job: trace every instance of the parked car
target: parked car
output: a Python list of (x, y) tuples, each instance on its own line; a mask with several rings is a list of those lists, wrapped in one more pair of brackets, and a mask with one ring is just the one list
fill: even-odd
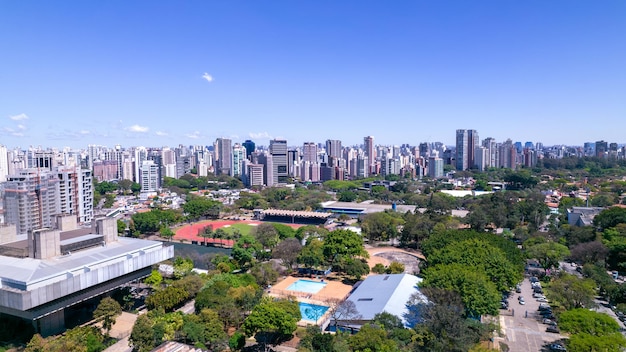
[(501, 301), (501, 305), (500, 309), (508, 309), (509, 307), (509, 305), (507, 301)]
[(534, 293), (532, 294), (533, 298), (546, 298), (543, 294), (539, 293)]
[(551, 313), (547, 314), (542, 315), (543, 318), (553, 320), (557, 318)]
[(537, 301), (540, 302), (546, 303), (549, 301), (545, 298), (537, 298)]
[(533, 276), (534, 277), (530, 277), (529, 279), (531, 283), (537, 282), (539, 281), (538, 278)]
[(560, 331), (557, 326), (551, 325), (550, 325), (546, 328), (546, 332), (555, 333), (560, 333)]
[(519, 299), (521, 300), (518, 300), (518, 303), (521, 305), (525, 305), (525, 301), (523, 299)]
[(543, 320), (542, 318), (542, 323), (548, 325), (556, 325), (556, 322), (550, 319), (544, 318)]
[(517, 293), (521, 293), (522, 291), (520, 286), (518, 286), (517, 285), (516, 290)]
[(549, 304), (545, 303), (540, 303), (538, 309), (538, 310), (549, 309), (551, 308)]
[(554, 343), (552, 344), (550, 344), (549, 347), (550, 351), (567, 351), (565, 347), (560, 344)]

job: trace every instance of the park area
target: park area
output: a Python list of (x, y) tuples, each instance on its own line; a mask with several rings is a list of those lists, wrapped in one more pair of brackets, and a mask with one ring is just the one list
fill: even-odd
[[(241, 220), (206, 220), (198, 222), (184, 225), (174, 229), (174, 240), (191, 242), (195, 241), (205, 243), (209, 245), (231, 248), (234, 244), (234, 240), (231, 239), (233, 235), (237, 232), (242, 235), (249, 235), (253, 228), (263, 223), (259, 221)], [(227, 236), (227, 238), (205, 238), (200, 236), (207, 226), (211, 226), (212, 230), (223, 229)], [(283, 224), (296, 229), (305, 225), (293, 224)]]

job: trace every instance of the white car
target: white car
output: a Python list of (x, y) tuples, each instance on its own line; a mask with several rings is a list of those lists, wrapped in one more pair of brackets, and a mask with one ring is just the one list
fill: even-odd
[(550, 302), (546, 299), (547, 298), (542, 297), (536, 299), (538, 300), (536, 301), (546, 303)]

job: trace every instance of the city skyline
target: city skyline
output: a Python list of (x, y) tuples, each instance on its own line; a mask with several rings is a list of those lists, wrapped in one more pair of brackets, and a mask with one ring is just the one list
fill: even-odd
[(211, 145), (220, 136), (241, 144), (248, 138), (266, 147), (273, 138), (287, 139), (289, 146), (311, 141), (341, 140), (344, 146), (362, 144), (364, 136), (374, 135), (376, 145), (413, 144), (438, 141), (450, 146), (455, 145), (454, 129), (477, 129), (482, 138), (492, 137), (499, 141), (541, 142), (545, 145), (575, 145), (602, 140), (624, 144), (622, 132), (626, 126), (626, 70), (626, 46), (620, 35), (626, 31), (626, 2), (574, 3), (565, 1), (512, 3), (447, 1), (434, 3), (401, 1), (391, 6), (382, 2), (276, 2), (260, 4), (253, 2), (111, 2), (101, 3), (70, 1), (59, 3), (31, 2), (0, 2), (0, 45), (6, 49), (0, 69), (0, 143), (10, 148), (31, 146), (84, 148), (90, 144), (113, 146)]

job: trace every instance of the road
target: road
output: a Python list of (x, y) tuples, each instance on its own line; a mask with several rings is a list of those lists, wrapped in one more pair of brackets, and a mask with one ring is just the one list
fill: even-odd
[[(500, 314), (500, 326), (506, 337), (504, 342), (508, 345), (511, 352), (535, 352), (544, 351), (546, 345), (564, 338), (565, 337), (559, 334), (549, 333), (545, 331), (547, 326), (541, 323), (541, 318), (538, 311), (539, 303), (532, 296), (533, 293), (530, 282), (526, 277), (521, 285), (522, 290), (521, 294), (515, 293), (509, 298), (509, 307), (513, 315)], [(522, 305), (518, 303), (518, 296), (523, 297), (526, 304)]]

